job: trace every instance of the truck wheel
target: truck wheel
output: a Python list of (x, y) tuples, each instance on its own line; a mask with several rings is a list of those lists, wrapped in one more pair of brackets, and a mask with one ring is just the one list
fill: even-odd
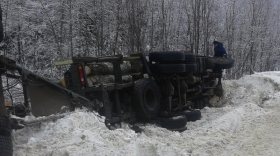
[(186, 65), (184, 64), (152, 64), (151, 67), (152, 72), (156, 74), (175, 74), (182, 73), (186, 72)]
[(218, 63), (215, 65), (219, 68), (225, 69), (229, 69), (233, 67), (234, 65), (234, 60), (230, 58), (225, 58), (224, 60), (220, 60), (222, 61)]
[(184, 53), (180, 52), (152, 52), (150, 53), (149, 54), (149, 61), (151, 62), (168, 63), (177, 63), (184, 62), (185, 58), (185, 57)]
[(186, 111), (182, 112), (182, 115), (185, 115), (187, 120), (188, 121), (192, 121), (193, 122), (201, 119), (201, 114), (200, 110), (195, 110), (191, 111)]
[(178, 115), (180, 116), (176, 116), (168, 118), (160, 118), (159, 121), (159, 125), (164, 128), (171, 130), (177, 131), (181, 131), (186, 129), (187, 120), (185, 116), (183, 115)]
[(0, 155), (7, 156), (12, 156), (13, 154), (12, 142), (11, 137), (11, 127), (9, 118), (4, 116), (0, 116)]
[(185, 67), (185, 72), (187, 73), (192, 72), (193, 73), (197, 72), (197, 65), (195, 64), (186, 64)]
[(14, 107), (15, 111), (15, 114), (16, 116), (24, 118), (26, 115), (27, 117), (27, 114), (25, 106), (22, 104), (19, 104), (15, 105), (15, 109)]
[(195, 63), (195, 56), (191, 54), (186, 54), (185, 57), (185, 63), (187, 64), (191, 64)]
[(138, 119), (147, 121), (157, 117), (160, 109), (160, 91), (158, 86), (154, 80), (150, 79), (143, 79), (136, 81), (134, 87), (134, 94), (133, 101), (135, 108), (136, 114), (138, 118)]
[(217, 68), (225, 69), (229, 69), (233, 67), (234, 66), (234, 62), (235, 62), (232, 58), (216, 57), (212, 58), (208, 58), (207, 63)]

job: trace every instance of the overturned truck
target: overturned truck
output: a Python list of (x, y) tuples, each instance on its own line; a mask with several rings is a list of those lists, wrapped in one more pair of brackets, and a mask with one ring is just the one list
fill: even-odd
[(142, 54), (134, 54), (127, 57), (120, 55), (104, 57), (73, 57), (72, 59), (58, 62), (56, 65), (70, 67), (64, 74), (64, 78), (59, 82), (54, 82), (43, 78), (18, 66), (14, 61), (2, 56), (0, 57), (1, 74), (14, 79), (21, 79), (24, 96), (24, 105), (20, 111), (13, 111), (23, 114), (31, 113), (35, 116), (46, 116), (59, 113), (66, 110), (73, 110), (78, 107), (85, 107), (96, 112), (105, 117), (105, 124), (110, 130), (120, 126), (120, 123), (124, 121), (129, 123), (144, 122), (151, 122), (172, 130), (181, 130), (185, 129), (186, 122), (200, 119), (201, 113), (197, 110), (209, 105), (209, 98), (216, 96), (222, 96), (223, 92), (221, 81), (222, 75), (222, 69), (228, 69), (232, 67), (235, 61), (230, 58), (214, 58), (202, 56), (198, 56), (181, 52), (168, 52), (152, 52), (147, 55)]

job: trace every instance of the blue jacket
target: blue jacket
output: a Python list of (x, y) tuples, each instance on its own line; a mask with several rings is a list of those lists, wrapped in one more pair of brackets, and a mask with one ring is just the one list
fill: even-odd
[(217, 44), (214, 48), (214, 57), (222, 57), (226, 55), (227, 54), (225, 48), (224, 48), (222, 43), (218, 42), (215, 43)]

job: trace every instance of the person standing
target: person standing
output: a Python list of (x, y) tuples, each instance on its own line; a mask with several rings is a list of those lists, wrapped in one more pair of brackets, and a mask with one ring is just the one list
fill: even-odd
[(216, 41), (213, 42), (214, 46), (214, 57), (225, 57), (227, 54), (225, 49), (223, 45), (223, 43)]
[[(214, 57), (219, 58), (227, 57), (227, 54), (225, 49), (223, 45), (223, 43), (216, 41), (213, 42), (214, 46)], [(221, 81), (222, 77), (223, 69), (219, 68), (221, 67), (216, 66), (213, 70), (213, 72), (218, 74), (218, 83), (215, 90), (216, 96), (217, 94), (220, 98), (223, 94), (223, 91)], [(220, 59), (219, 59), (220, 61), (222, 60)]]

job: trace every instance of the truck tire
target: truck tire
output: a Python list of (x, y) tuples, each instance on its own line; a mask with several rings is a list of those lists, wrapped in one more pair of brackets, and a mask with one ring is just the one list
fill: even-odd
[(177, 74), (186, 72), (186, 65), (184, 64), (153, 64), (149, 67), (151, 67), (151, 71), (156, 74)]
[(194, 64), (195, 62), (195, 56), (192, 54), (186, 54), (185, 57), (185, 63), (188, 64)]
[(148, 121), (157, 117), (160, 109), (160, 91), (158, 86), (154, 80), (150, 79), (142, 79), (135, 82), (134, 88), (133, 103), (135, 108), (137, 119), (141, 120)]
[(188, 121), (189, 121), (193, 122), (201, 119), (201, 114), (200, 110), (195, 110), (191, 111), (186, 111), (182, 112), (182, 115), (185, 115), (187, 120)]
[(215, 67), (216, 68), (225, 69), (229, 69), (233, 67), (234, 66), (234, 62), (235, 62), (232, 58), (228, 57), (229, 58), (219, 57), (216, 57), (212, 58), (208, 58), (207, 63), (209, 67), (210, 65)]
[(13, 150), (11, 136), (11, 127), (9, 117), (4, 116), (0, 116), (0, 155), (7, 156), (12, 156), (13, 154)]
[(27, 117), (27, 114), (25, 106), (22, 104), (18, 104), (14, 106), (16, 107), (14, 108), (15, 110), (15, 115), (19, 117), (24, 118), (26, 115)]
[(203, 97), (201, 97), (193, 99), (192, 103), (193, 102), (194, 103), (193, 108), (196, 109), (203, 109), (206, 105), (204, 100)]
[(206, 57), (202, 56), (197, 56), (199, 57), (196, 57), (197, 71), (198, 73), (202, 73), (205, 72), (206, 68), (207, 68), (206, 65), (206, 59), (207, 61)]
[(176, 116), (168, 118), (160, 118), (159, 121), (159, 125), (164, 128), (171, 130), (177, 131), (181, 131), (186, 129), (187, 120), (185, 116), (183, 115), (178, 115), (180, 116)]
[(185, 72), (188, 73), (192, 72), (193, 73), (197, 72), (197, 65), (195, 64), (186, 64), (185, 67)]
[(229, 69), (233, 67), (234, 65), (234, 60), (230, 58), (228, 58), (223, 60), (217, 64), (215, 65), (219, 68), (226, 69)]
[(185, 58), (185, 57), (184, 53), (180, 52), (152, 52), (150, 53), (149, 54), (149, 60), (150, 62), (165, 63), (179, 63), (184, 62)]

